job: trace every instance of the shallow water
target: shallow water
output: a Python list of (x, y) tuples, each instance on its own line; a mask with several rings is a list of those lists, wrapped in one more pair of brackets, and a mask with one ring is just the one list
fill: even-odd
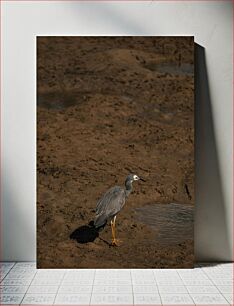
[(172, 203), (168, 204), (153, 204), (142, 207), (136, 209), (136, 218), (141, 222), (150, 226), (155, 232), (155, 240), (162, 245), (169, 245), (181, 243), (188, 239), (193, 239), (193, 218), (194, 206), (186, 204), (181, 204)]
[(162, 73), (167, 73), (173, 75), (185, 75), (190, 76), (194, 74), (194, 65), (193, 65), (186, 63), (179, 64), (169, 63), (153, 63), (147, 65), (147, 68), (152, 71), (156, 71)]

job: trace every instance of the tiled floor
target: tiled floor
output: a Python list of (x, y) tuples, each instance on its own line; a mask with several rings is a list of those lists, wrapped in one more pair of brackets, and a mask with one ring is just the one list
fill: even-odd
[(56, 270), (37, 270), (35, 263), (19, 263), (4, 262), (0, 263), (1, 269), (1, 285), (0, 304), (45, 305), (159, 305), (233, 305), (233, 264), (229, 263), (225, 264), (198, 264), (196, 269), (156, 270)]

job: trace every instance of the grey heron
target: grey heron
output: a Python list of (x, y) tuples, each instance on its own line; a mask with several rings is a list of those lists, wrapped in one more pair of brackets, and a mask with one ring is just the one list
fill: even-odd
[(129, 174), (125, 181), (125, 187), (115, 186), (109, 189), (101, 198), (97, 203), (96, 208), (96, 216), (94, 220), (94, 224), (95, 228), (99, 228), (103, 226), (111, 219), (112, 241), (112, 245), (117, 247), (118, 243), (115, 234), (115, 226), (116, 216), (120, 211), (123, 207), (127, 198), (130, 194), (132, 190), (132, 185), (133, 181), (141, 180), (146, 181), (135, 174)]

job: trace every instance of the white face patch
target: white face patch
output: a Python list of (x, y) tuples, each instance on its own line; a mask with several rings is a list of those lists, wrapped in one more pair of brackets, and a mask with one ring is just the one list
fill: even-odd
[(139, 180), (140, 178), (136, 175), (133, 176), (134, 180)]

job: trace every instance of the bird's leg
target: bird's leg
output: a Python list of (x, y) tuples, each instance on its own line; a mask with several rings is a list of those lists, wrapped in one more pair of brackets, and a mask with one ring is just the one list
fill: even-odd
[(116, 215), (113, 220), (112, 222), (111, 220), (112, 235), (112, 245), (114, 246), (118, 246), (118, 244), (120, 241), (116, 239), (115, 232), (115, 227)]
[(115, 235), (114, 224), (112, 220), (111, 221), (112, 238), (112, 245), (116, 245), (116, 242), (115, 244), (116, 240)]

